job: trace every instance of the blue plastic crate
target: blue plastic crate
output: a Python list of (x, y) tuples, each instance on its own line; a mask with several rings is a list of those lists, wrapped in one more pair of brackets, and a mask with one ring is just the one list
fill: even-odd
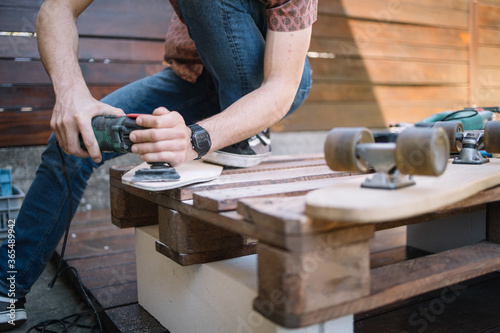
[(21, 190), (15, 186), (12, 186), (12, 190), (13, 194), (9, 196), (4, 196), (0, 197), (0, 239), (7, 236), (8, 225), (8, 221), (16, 219), (25, 195), (22, 190)]
[(13, 195), (12, 187), (11, 182), (11, 170), (9, 169), (0, 169), (0, 195), (3, 196), (9, 196)]

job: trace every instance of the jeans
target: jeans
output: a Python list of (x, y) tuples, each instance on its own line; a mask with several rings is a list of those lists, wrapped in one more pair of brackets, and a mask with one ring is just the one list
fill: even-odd
[[(106, 96), (102, 101), (116, 107), (121, 108), (127, 113), (150, 113), (160, 105), (179, 112), (189, 124), (219, 113), (241, 97), (259, 87), (263, 79), (263, 61), (266, 26), (265, 5), (256, 0), (232, 1), (189, 1), (179, 0), (179, 6), (205, 66), (201, 75), (195, 84), (182, 80), (169, 67), (156, 74), (134, 82)], [(89, 158), (85, 159), (63, 153), (72, 194), (70, 199), (63, 172), (62, 163), (53, 134), (41, 158), (41, 163), (31, 186), (27, 193), (15, 222), (15, 268), (8, 267), (8, 245), (6, 241), (0, 248), (0, 294), (8, 295), (11, 284), (7, 278), (15, 276), (15, 297), (24, 297), (43, 271), (65, 231), (69, 212), (73, 218), (93, 170), (118, 154), (104, 153), (102, 162), (97, 164)], [(289, 113), (293, 112), (307, 97), (311, 84), (311, 71), (306, 58), (301, 83)], [(72, 212), (69, 211), (69, 200), (72, 200)]]

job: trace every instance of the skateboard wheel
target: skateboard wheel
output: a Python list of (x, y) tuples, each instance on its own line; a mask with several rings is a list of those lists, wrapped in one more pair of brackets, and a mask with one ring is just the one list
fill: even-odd
[(462, 148), (462, 142), (456, 139), (456, 133), (464, 131), (463, 124), (459, 121), (438, 121), (432, 126), (435, 127), (442, 128), (445, 132), (445, 133), (448, 138), (450, 145), (450, 153), (459, 153)]
[(448, 137), (442, 128), (409, 128), (399, 134), (396, 141), (395, 155), (396, 165), (399, 171), (404, 174), (417, 175), (440, 176), (446, 168), (448, 162), (450, 145)]
[(365, 161), (356, 155), (356, 145), (360, 143), (374, 143), (374, 138), (371, 132), (366, 128), (334, 128), (328, 133), (324, 147), (325, 157), (327, 164), (332, 170), (339, 171), (354, 171), (367, 172), (370, 168)]
[(488, 121), (485, 126), (484, 133), (484, 138), (485, 148), (488, 153), (496, 154), (500, 153), (500, 121)]

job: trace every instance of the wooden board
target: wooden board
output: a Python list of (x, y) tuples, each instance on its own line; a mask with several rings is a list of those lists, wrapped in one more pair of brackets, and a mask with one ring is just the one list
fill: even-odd
[(177, 188), (195, 183), (206, 182), (217, 178), (221, 174), (223, 167), (217, 165), (206, 163), (202, 161), (192, 161), (183, 164), (180, 166), (175, 168), (180, 177), (180, 179), (176, 181), (166, 182), (138, 182), (133, 180), (136, 171), (140, 169), (149, 168), (149, 165), (145, 162), (127, 172), (122, 178), (123, 183), (142, 189), (153, 191), (160, 191)]
[(431, 212), (473, 196), (480, 191), (500, 184), (500, 159), (491, 159), (489, 163), (481, 165), (458, 165), (449, 163), (444, 173), (439, 177), (414, 176), (416, 185), (397, 190), (386, 190), (361, 188), (361, 179), (345, 179), (329, 187), (313, 191), (306, 196), (306, 214), (310, 217), (344, 222), (371, 223), (401, 219)]

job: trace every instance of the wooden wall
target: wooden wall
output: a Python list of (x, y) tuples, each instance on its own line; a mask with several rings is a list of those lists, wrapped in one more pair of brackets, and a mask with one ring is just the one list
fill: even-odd
[[(469, 25), (471, 0), (319, 0), (319, 18), (313, 29), (313, 39), (309, 51), (318, 53), (320, 57), (311, 60), (314, 83), (312, 91), (306, 105), (292, 116), (279, 124), (277, 128), (284, 130), (323, 130), (338, 126), (358, 126), (383, 127), (401, 122), (415, 122), (435, 112), (470, 106), (470, 32)], [(499, 20), (500, 13), (492, 15)]]
[[(154, 74), (162, 68), (164, 40), (172, 14), (172, 10), (167, 0), (100, 0), (93, 2), (90, 6), (80, 17), (78, 23), (80, 38), (79, 58), (83, 73), (95, 98), (99, 99), (125, 84), (148, 75)], [(0, 32), (26, 32), (29, 36), (21, 37), (0, 34), (0, 111), (0, 147), (23, 145), (40, 145), (45, 144), (51, 132), (49, 124), (51, 111), (54, 104), (54, 95), (50, 80), (40, 60), (35, 37), (29, 35), (35, 32), (36, 15), (43, 0), (1, 0), (0, 5)]]
[[(500, 0), (319, 0), (319, 18), (314, 25), (310, 53), (314, 84), (308, 100), (297, 112), (273, 127), (274, 131), (328, 130), (336, 126), (355, 126), (384, 127), (402, 122), (415, 122), (436, 112), (472, 106), (500, 106), (500, 57), (496, 55), (500, 49)], [(94, 2), (79, 20), (81, 39), (80, 61), (86, 77), (97, 99), (126, 83), (155, 72), (161, 67), (164, 35), (167, 29), (171, 11), (167, 0), (102, 0)], [(0, 111), (0, 146), (44, 144), (50, 130), (48, 123), (54, 98), (49, 79), (40, 61), (34, 37), (0, 36)], [(0, 3), (0, 31), (34, 32), (34, 22), (41, 0), (5, 0)], [(20, 107), (26, 108), (32, 112), (21, 112)], [(13, 140), (4, 140), (7, 135)]]

